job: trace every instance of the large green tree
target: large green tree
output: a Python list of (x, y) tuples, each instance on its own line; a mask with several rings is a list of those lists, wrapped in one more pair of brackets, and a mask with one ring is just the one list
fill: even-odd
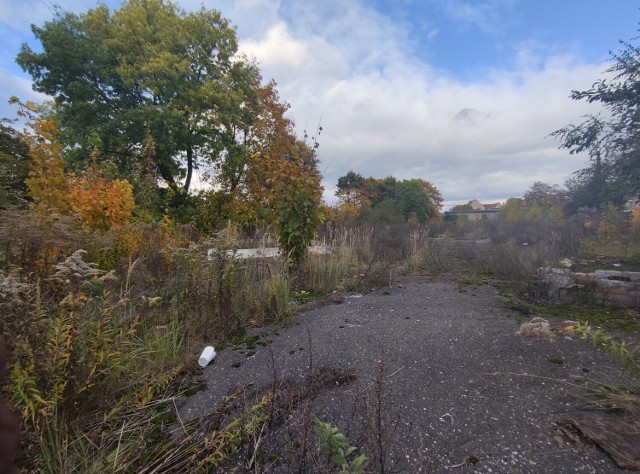
[(416, 220), (420, 222), (425, 222), (434, 216), (434, 207), (429, 195), (420, 180), (413, 179), (400, 181), (397, 186), (397, 191), (398, 201), (405, 219), (410, 220)]
[(107, 7), (101, 6), (79, 15), (58, 10), (53, 20), (31, 28), (43, 47), (40, 53), (24, 45), (16, 61), (33, 77), (34, 89), (54, 97), (66, 147), (68, 165), (82, 167), (92, 148), (99, 148), (101, 159), (116, 164), (121, 174), (129, 179), (136, 168), (135, 161), (140, 159), (143, 142), (153, 139), (153, 160), (157, 174), (175, 193), (186, 193), (190, 188), (194, 170), (206, 163), (217, 165), (220, 172), (232, 170), (248, 159), (249, 151), (241, 136), (253, 123), (258, 98), (255, 87), (259, 75), (255, 64), (236, 58), (237, 42), (234, 30), (218, 11), (204, 9), (187, 13), (167, 0), (128, 0), (117, 10), (110, 12)]
[(526, 205), (531, 205), (536, 204), (548, 207), (555, 205), (562, 204), (565, 193), (559, 186), (538, 181), (533, 183), (531, 187), (525, 193), (523, 197)]
[[(137, 203), (163, 213), (167, 208), (176, 219), (196, 221), (210, 231), (229, 219), (245, 225), (259, 220), (277, 223), (283, 248), (299, 261), (321, 219), (319, 207), (322, 192), (314, 149), (296, 139), (291, 121), (284, 116), (289, 106), (279, 98), (274, 81), (264, 85), (256, 63), (238, 57), (235, 31), (217, 10), (202, 9), (187, 13), (168, 0), (124, 0), (120, 8), (112, 12), (103, 5), (82, 14), (57, 11), (53, 20), (31, 28), (42, 46), (40, 53), (24, 45), (17, 59), (18, 63), (32, 75), (35, 89), (53, 97), (56, 123), (59, 127), (66, 167), (82, 169), (95, 165), (126, 178), (134, 185)], [(212, 189), (196, 197), (188, 195), (194, 171), (205, 164)], [(159, 186), (159, 178), (168, 186)]]
[(608, 77), (597, 81), (590, 89), (583, 91), (573, 90), (571, 96), (574, 100), (585, 100), (590, 103), (599, 104), (603, 109), (602, 113), (588, 116), (578, 125), (571, 124), (551, 134), (560, 140), (562, 148), (568, 149), (572, 154), (584, 152), (588, 153), (590, 160), (587, 168), (574, 175), (568, 182), (569, 196), (574, 208), (585, 205), (603, 208), (609, 202), (620, 204), (626, 199), (639, 197), (640, 193), (640, 47), (627, 42), (621, 42), (621, 50), (610, 55), (614, 65), (606, 71)]

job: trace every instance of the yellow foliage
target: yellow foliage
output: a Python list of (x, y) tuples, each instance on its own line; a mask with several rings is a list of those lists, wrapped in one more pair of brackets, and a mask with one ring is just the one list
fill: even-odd
[(26, 120), (27, 127), (22, 135), (29, 145), (30, 167), (29, 178), (25, 180), (36, 209), (41, 213), (48, 214), (54, 211), (63, 214), (74, 212), (80, 215), (84, 225), (92, 229), (100, 229), (105, 230), (126, 224), (129, 220), (135, 205), (132, 186), (125, 180), (113, 180), (105, 177), (91, 166), (81, 175), (66, 174), (63, 168), (62, 145), (60, 138), (60, 132), (54, 117), (47, 108), (28, 102), (24, 104), (14, 97), (11, 101), (19, 106), (18, 115)]
[(106, 178), (92, 168), (94, 167), (89, 167), (83, 176), (70, 175), (68, 181), (72, 196), (71, 202), (73, 211), (80, 215), (84, 225), (92, 229), (108, 230), (113, 227), (120, 227), (126, 224), (131, 217), (135, 205), (132, 186), (125, 180), (113, 180)]
[(609, 204), (601, 213), (601, 219), (598, 231), (598, 237), (602, 239), (614, 241), (623, 240), (628, 232), (628, 225), (627, 216), (616, 208), (613, 204)]
[(119, 253), (130, 256), (131, 258), (135, 258), (142, 253), (146, 242), (145, 238), (147, 233), (145, 227), (138, 225), (131, 225), (133, 226), (128, 226), (119, 230), (117, 234), (117, 248)]
[(46, 269), (51, 267), (61, 259), (63, 255), (63, 249), (58, 245), (54, 243), (51, 247), (42, 247), (38, 252), (38, 256), (35, 261), (36, 266), (40, 268)]
[(337, 212), (336, 220), (341, 223), (356, 220), (359, 216), (360, 211), (358, 206), (352, 202), (345, 202), (337, 208)]
[(172, 247), (184, 246), (188, 241), (188, 235), (179, 228), (173, 225), (167, 216), (162, 221), (157, 224), (151, 224), (138, 222), (119, 228), (116, 235), (116, 246), (118, 254), (129, 259), (134, 260), (138, 258), (158, 258), (167, 264), (171, 261)]
[(534, 221), (551, 222), (563, 220), (563, 206), (561, 201), (553, 201), (541, 203), (537, 201), (526, 202), (525, 200), (518, 198), (509, 198), (499, 211), (499, 220), (510, 222), (525, 221)]
[(26, 120), (27, 127), (23, 134), (23, 138), (29, 145), (30, 167), (29, 178), (25, 180), (29, 190), (29, 195), (33, 198), (35, 207), (40, 213), (48, 213), (54, 210), (64, 214), (71, 211), (70, 194), (65, 174), (63, 169), (62, 146), (59, 139), (60, 131), (53, 116), (44, 108), (30, 102), (22, 103), (16, 99), (12, 101), (18, 104), (19, 108), (18, 115)]
[(337, 222), (337, 209), (333, 207), (329, 206), (325, 204), (321, 204), (320, 208), (323, 218), (323, 222), (326, 224), (332, 224)]

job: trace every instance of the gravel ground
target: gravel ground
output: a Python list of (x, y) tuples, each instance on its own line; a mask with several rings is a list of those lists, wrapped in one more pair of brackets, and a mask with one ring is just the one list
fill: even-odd
[[(193, 419), (207, 412), (235, 386), (251, 382), (258, 387), (267, 387), (286, 377), (301, 382), (309, 372), (310, 354), (314, 368), (333, 366), (357, 369), (357, 390), (369, 390), (383, 362), (388, 388), (387, 398), (391, 410), (401, 413), (404, 425), (410, 421), (414, 427), (408, 437), (399, 436), (393, 441), (407, 452), (393, 464), (399, 472), (419, 465), (417, 470), (441, 472), (621, 472), (607, 455), (597, 449), (577, 446), (557, 434), (556, 421), (587, 411), (586, 404), (575, 397), (577, 390), (564, 382), (575, 383), (585, 376), (599, 380), (615, 380), (619, 371), (605, 355), (594, 350), (583, 341), (558, 335), (554, 342), (526, 339), (514, 334), (518, 327), (515, 316), (501, 306), (495, 289), (490, 286), (471, 287), (462, 293), (454, 282), (409, 282), (386, 290), (380, 289), (364, 295), (348, 295), (343, 304), (326, 306), (300, 314), (288, 326), (257, 329), (250, 334), (261, 335), (261, 341), (272, 340), (267, 346), (257, 346), (251, 358), (231, 348), (221, 351), (213, 363), (202, 371), (208, 388), (189, 399), (181, 410), (182, 419)], [(317, 412), (347, 432), (354, 388), (337, 387), (320, 397), (323, 405)], [(562, 364), (550, 362), (559, 358), (563, 360)], [(471, 458), (477, 463), (464, 463)]]

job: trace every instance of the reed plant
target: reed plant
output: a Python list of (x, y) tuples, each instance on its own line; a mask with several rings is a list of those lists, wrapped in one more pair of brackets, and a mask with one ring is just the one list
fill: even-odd
[(441, 254), (441, 245), (437, 239), (431, 237), (431, 228), (420, 226), (410, 230), (410, 236), (408, 252), (405, 258), (398, 263), (397, 272), (405, 274), (429, 270), (438, 272), (444, 268), (444, 264)]
[(303, 265), (298, 280), (300, 286), (307, 290), (322, 293), (328, 293), (337, 289), (343, 289), (356, 279), (370, 265), (374, 258), (373, 247), (373, 227), (345, 227), (335, 230), (329, 238), (322, 241), (323, 246), (329, 249), (329, 253), (318, 255), (309, 255)]

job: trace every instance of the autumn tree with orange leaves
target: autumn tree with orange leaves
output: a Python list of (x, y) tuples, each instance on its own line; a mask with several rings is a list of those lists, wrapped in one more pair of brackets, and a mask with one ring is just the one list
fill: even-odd
[(135, 205), (133, 195), (132, 187), (126, 180), (106, 178), (100, 170), (90, 167), (84, 172), (77, 175), (69, 175), (67, 179), (71, 193), (71, 204), (73, 211), (80, 215), (84, 224), (89, 228), (107, 230), (113, 227), (120, 227), (129, 222)]
[(35, 209), (42, 214), (58, 213), (62, 214), (77, 213), (86, 227), (105, 230), (127, 224), (135, 207), (131, 185), (125, 180), (107, 178), (102, 172), (91, 166), (79, 174), (69, 174), (64, 172), (60, 131), (51, 110), (44, 106), (38, 106), (30, 102), (24, 103), (13, 97), (11, 102), (19, 106), (17, 114), (27, 122), (22, 136), (29, 146), (30, 166), (29, 177), (25, 180)]
[[(256, 123), (253, 147), (247, 175), (247, 186), (255, 200), (271, 211), (277, 224), (281, 248), (295, 261), (300, 261), (322, 220), (320, 208), (322, 194), (321, 177), (318, 171), (316, 154), (317, 140), (313, 140), (312, 146), (294, 136), (292, 122), (284, 116), (289, 107), (287, 103), (281, 101), (273, 81), (259, 89), (261, 109)], [(323, 128), (319, 127), (318, 136)]]

